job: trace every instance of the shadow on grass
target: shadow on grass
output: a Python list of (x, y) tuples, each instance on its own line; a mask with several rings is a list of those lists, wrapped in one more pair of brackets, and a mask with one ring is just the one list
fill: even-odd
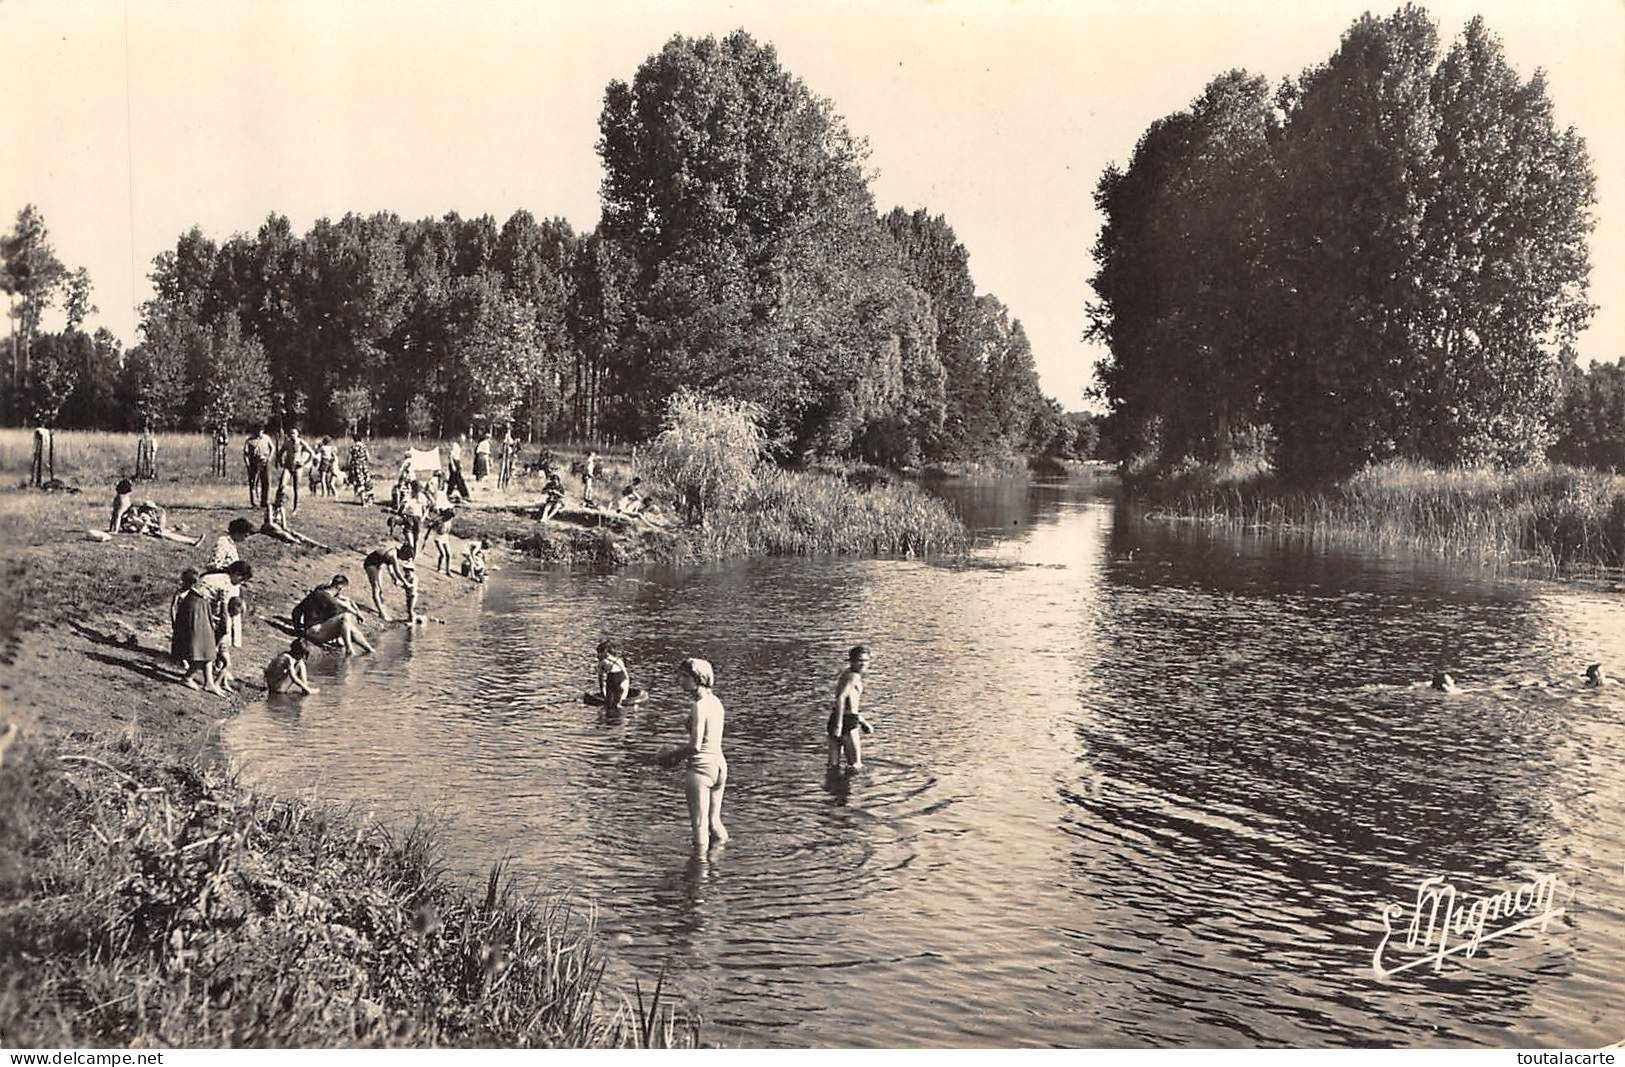
[(69, 620), (69, 627), (88, 640), (100, 645), (118, 648), (140, 653), (149, 657), (168, 660), (168, 650), (148, 647), (140, 644), (133, 636), (128, 640), (121, 640), (114, 636), (91, 628), (75, 620)]
[(97, 652), (90, 651), (85, 653), (88, 658), (101, 663), (126, 669), (150, 679), (172, 685), (179, 684), (179, 675), (174, 671), (161, 669), (155, 664), (107, 655)]

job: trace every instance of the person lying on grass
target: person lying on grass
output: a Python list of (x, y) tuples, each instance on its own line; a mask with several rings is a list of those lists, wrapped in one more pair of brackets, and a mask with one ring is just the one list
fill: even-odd
[(294, 530), (288, 522), (285, 509), (286, 497), (285, 489), (279, 485), (272, 502), (266, 509), (264, 520), (259, 532), (285, 543), (330, 550), (329, 546)]
[(109, 532), (142, 534), (195, 547), (202, 543), (203, 537), (190, 537), (169, 528), (165, 511), (149, 499), (135, 504), (129, 503), (129, 497), (134, 487), (128, 479), (123, 479), (116, 485), (113, 506), (113, 517)]

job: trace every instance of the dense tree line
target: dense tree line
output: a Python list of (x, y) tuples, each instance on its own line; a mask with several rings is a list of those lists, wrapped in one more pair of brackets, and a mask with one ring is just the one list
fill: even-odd
[(1335, 478), (1394, 455), (1441, 464), (1518, 463), (1541, 456), (1557, 435), (1564, 362), (1594, 309), (1586, 300), (1595, 183), (1581, 137), (1555, 126), (1542, 73), (1521, 80), (1480, 18), (1441, 57), (1435, 24), (1410, 5), (1387, 18), (1361, 17), (1327, 61), (1272, 91), (1264, 80), (1236, 70), (1215, 78), (1189, 108), (1152, 123), (1125, 168), (1108, 167), (1095, 192), (1105, 222), (1097, 244), (1090, 334), (1110, 346), (1098, 386), (1110, 409), (1105, 432), (1118, 454), (1153, 454), (1161, 463), (1221, 458), (1244, 442), (1266, 442), (1277, 470), (1300, 479)]
[(866, 149), (829, 105), (779, 64), (774, 50), (740, 31), (721, 39), (675, 37), (628, 81), (609, 84), (600, 121), (603, 218), (590, 235), (521, 210), (501, 224), (489, 217), (407, 220), (385, 213), (319, 220), (302, 236), (280, 214), (219, 244), (194, 228), (153, 261), (154, 298), (143, 307), (140, 343), (125, 355), (104, 346), (71, 358), (101, 371), (76, 380), (89, 394), (74, 416), (104, 424), (207, 428), (287, 419), (325, 430), (446, 433), (477, 423), (514, 426), (521, 435), (644, 440), (655, 434), (667, 398), (682, 388), (754, 404), (783, 454), (858, 456), (889, 465), (1076, 444), (1076, 429), (1039, 389), (1028, 337), (1000, 300), (975, 291), (966, 253), (947, 221), (926, 211), (877, 213), (864, 169)]
[(1570, 362), (1564, 366), (1557, 440), (1549, 451), (1552, 459), (1573, 465), (1625, 471), (1625, 356), (1612, 363), (1597, 362), (1585, 370)]

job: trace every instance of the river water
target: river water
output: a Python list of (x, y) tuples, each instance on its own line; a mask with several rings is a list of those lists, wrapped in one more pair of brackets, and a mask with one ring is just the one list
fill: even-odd
[[(248, 780), (401, 818), (426, 808), (443, 819), (470, 873), (503, 856), (538, 885), (593, 903), (612, 949), (611, 987), (648, 986), (663, 965), (680, 1004), (705, 1016), (708, 1038), (743, 1045), (908, 1046), (1598, 1045), (1625, 1039), (1625, 685), (1586, 691), (1575, 684), (1589, 660), (1625, 666), (1625, 603), (1618, 595), (1484, 574), (1422, 559), (1325, 548), (1289, 539), (1146, 522), (1076, 485), (954, 486), (950, 496), (982, 538), (971, 560), (774, 560), (601, 575), (508, 568), (421, 634), (386, 633), (374, 658), (316, 661), (319, 695), (253, 707), (229, 726), (227, 744)], [(1561, 915), (1386, 979), (1373, 972), (1384, 904), (1404, 905), (1384, 968), (1421, 958), (1402, 943), (1420, 881), (1445, 877), (1463, 905), (1544, 875), (1559, 879)], [(726, 714), (728, 844), (705, 863), (690, 862), (681, 781), (651, 757), (680, 738), (686, 712), (670, 668), (685, 655), (711, 659)], [(861, 639), (873, 649), (865, 707), (877, 728), (855, 777), (826, 775), (823, 727), (846, 648)], [(600, 636), (616, 637), (648, 702), (616, 715), (581, 704)], [(1448, 696), (1419, 684), (1442, 665), (1468, 689)]]

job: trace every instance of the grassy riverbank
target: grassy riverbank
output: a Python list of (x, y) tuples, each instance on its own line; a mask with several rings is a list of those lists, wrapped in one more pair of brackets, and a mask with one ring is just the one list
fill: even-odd
[(590, 921), (551, 900), (525, 895), (497, 868), (479, 893), (448, 877), (433, 836), (415, 828), (398, 832), (330, 809), (252, 795), (221, 774), (128, 734), (67, 753), (50, 744), (27, 743), (0, 767), (0, 792), (9, 807), (0, 824), (0, 952), (8, 961), (0, 995), (0, 1043), (10, 1047), (350, 1047), (354, 1046), (657, 1047), (697, 1044), (699, 1033), (654, 999), (607, 1004), (599, 995), (603, 964)]
[[(84, 492), (0, 491), (0, 731), (16, 723), (21, 737), (0, 762), (0, 957), (17, 961), (0, 980), (0, 1045), (631, 1045), (695, 1043), (697, 1030), (664, 1008), (598, 989), (603, 959), (588, 918), (571, 916), (555, 901), (525, 897), (500, 877), (485, 886), (460, 886), (446, 875), (432, 834), (394, 832), (333, 810), (250, 795), (223, 771), (216, 741), (221, 721), (264, 693), (257, 670), (287, 643), (286, 614), (306, 590), (341, 572), (364, 602), (363, 554), (390, 541), (385, 509), (306, 495), (292, 523), (322, 549), (253, 536), (239, 550), (254, 569), (237, 672), (243, 689), (225, 699), (181, 687), (168, 660), (168, 604), (181, 568), (199, 565), (232, 517), (257, 518), (235, 473), (208, 477), (209, 443), (199, 434), (160, 437), (157, 481), (139, 483), (136, 494), (165, 506), (170, 524), (203, 545), (124, 535), (103, 543), (86, 536), (107, 523), (112, 482), (134, 461), (133, 435), (61, 434), (56, 475)], [(547, 524), (531, 517), (539, 484), (522, 478), (510, 494), (483, 485), (454, 522), (456, 538), (489, 537), (498, 547), (568, 564), (703, 560), (751, 554), (905, 553), (954, 550), (964, 544), (964, 529), (945, 507), (912, 484), (767, 470), (746, 501), (685, 526), (658, 486), (653, 520), (620, 516), (578, 503), (579, 482), (567, 481), (572, 504)], [(476, 587), (468, 579), (435, 574), (420, 560), (423, 609), (430, 614)], [(24, 482), (31, 446), (25, 432), (0, 431), (0, 482)], [(631, 476), (632, 458), (610, 456), (599, 495)]]
[(1161, 480), (1136, 482), (1131, 489), (1163, 517), (1289, 529), (1328, 539), (1353, 539), (1375, 546), (1417, 548), (1443, 557), (1469, 559), (1492, 565), (1533, 565), (1553, 573), (1615, 569), (1625, 565), (1625, 486), (1613, 474), (1555, 466), (1504, 472), (1477, 470), (1436, 470), (1412, 464), (1392, 463), (1371, 468), (1334, 487), (1308, 492), (1287, 487), (1259, 464), (1242, 463), (1228, 469), (1211, 465), (1188, 467)]

